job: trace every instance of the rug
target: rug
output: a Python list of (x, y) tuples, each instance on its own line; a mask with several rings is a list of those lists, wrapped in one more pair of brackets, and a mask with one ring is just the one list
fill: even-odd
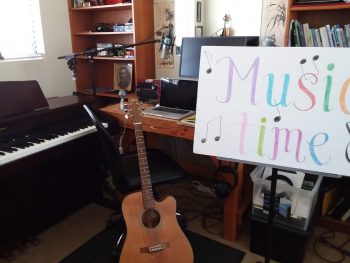
[[(115, 250), (116, 239), (123, 230), (123, 224), (122, 220), (118, 220), (112, 227), (107, 228), (92, 238), (71, 254), (62, 260), (60, 263), (116, 263), (115, 257), (116, 249)], [(191, 244), (194, 253), (195, 263), (235, 263), (241, 262), (245, 254), (244, 252), (238, 250), (205, 237), (185, 229), (184, 232)]]

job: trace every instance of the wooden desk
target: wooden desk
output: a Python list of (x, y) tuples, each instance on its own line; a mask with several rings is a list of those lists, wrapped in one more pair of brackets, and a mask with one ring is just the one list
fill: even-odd
[[(237, 238), (238, 226), (242, 225), (242, 218), (244, 213), (250, 204), (252, 195), (249, 176), (244, 176), (244, 168), (242, 163), (238, 163), (238, 181), (236, 187), (225, 200), (223, 220), (223, 237), (231, 241), (235, 241)], [(194, 128), (177, 124), (176, 120), (162, 118), (150, 116), (143, 116), (143, 130), (146, 132), (171, 136), (184, 139), (193, 140), (194, 136)], [(118, 120), (120, 126), (132, 129), (134, 128), (132, 121), (129, 119), (125, 121), (125, 112), (121, 111), (118, 103), (101, 109), (100, 110), (114, 117)], [(213, 158), (214, 162), (218, 165), (216, 158)]]

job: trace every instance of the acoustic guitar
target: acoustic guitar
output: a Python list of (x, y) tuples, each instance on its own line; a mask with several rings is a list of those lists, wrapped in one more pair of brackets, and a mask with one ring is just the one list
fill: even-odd
[(142, 111), (137, 100), (131, 100), (128, 105), (129, 109), (129, 116), (134, 124), (140, 172), (142, 191), (127, 195), (122, 202), (122, 212), (125, 220), (127, 231), (126, 237), (121, 252), (119, 260), (120, 263), (134, 263), (138, 262), (143, 263), (187, 263), (193, 262), (193, 252), (190, 244), (180, 227), (176, 218), (176, 202), (173, 196), (169, 196), (159, 202), (154, 199), (145, 146), (143, 134), (142, 117)]

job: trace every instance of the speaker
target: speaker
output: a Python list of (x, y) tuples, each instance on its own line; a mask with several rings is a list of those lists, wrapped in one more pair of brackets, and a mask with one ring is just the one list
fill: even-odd
[(154, 82), (140, 82), (137, 84), (136, 91), (137, 95), (140, 101), (147, 103), (157, 104), (159, 101), (159, 84)]

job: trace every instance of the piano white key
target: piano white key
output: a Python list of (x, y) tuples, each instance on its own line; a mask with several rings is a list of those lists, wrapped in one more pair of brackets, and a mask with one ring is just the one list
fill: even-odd
[(43, 142), (34, 144), (34, 145), (23, 149), (19, 148), (15, 151), (11, 153), (5, 153), (5, 155), (1, 156), (0, 157), (0, 165), (4, 165), (5, 164), (25, 157), (45, 150), (73, 140), (81, 137), (87, 135), (96, 131), (96, 129), (94, 125), (92, 125), (74, 132), (69, 133), (50, 140), (46, 140)]

